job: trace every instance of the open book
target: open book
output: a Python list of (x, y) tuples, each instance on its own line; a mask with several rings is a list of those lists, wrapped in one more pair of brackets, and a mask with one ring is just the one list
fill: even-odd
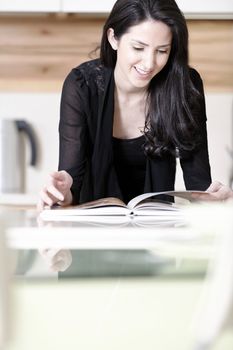
[[(49, 221), (56, 221), (65, 219), (66, 221), (74, 217), (93, 216), (150, 216), (167, 219), (173, 219), (181, 214), (181, 206), (174, 203), (174, 197), (182, 198), (188, 201), (193, 201), (192, 193), (204, 193), (200, 191), (164, 191), (166, 192), (145, 193), (134, 198), (126, 204), (121, 200), (117, 198), (111, 197), (96, 200), (79, 205), (66, 207), (56, 206), (46, 208), (40, 213), (40, 217), (44, 220)], [(161, 200), (161, 195), (171, 199), (165, 201)]]

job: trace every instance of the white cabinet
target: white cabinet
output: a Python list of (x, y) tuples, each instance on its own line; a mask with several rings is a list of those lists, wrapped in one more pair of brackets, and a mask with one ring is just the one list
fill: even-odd
[(186, 16), (186, 17), (209, 18), (233, 18), (233, 1), (231, 0), (194, 0), (196, 1), (190, 0), (176, 0), (177, 4), (182, 11)]
[[(233, 0), (194, 0), (176, 0), (178, 5), (187, 18), (233, 18)], [(116, 0), (61, 0), (61, 6), (62, 12), (79, 13), (106, 13), (110, 12)]]
[(0, 12), (59, 12), (61, 9), (61, 1), (63, 0), (37, 0), (39, 1), (31, 0), (0, 0)]
[(78, 13), (76, 12), (87, 13), (106, 13), (110, 12), (116, 0), (62, 0), (62, 11), (71, 13), (73, 12)]
[[(109, 13), (111, 10), (116, 0), (36, 0), (0, 0), (0, 12), (52, 12), (75, 13), (90, 13), (94, 14), (103, 13)], [(233, 0), (194, 0), (176, 0), (176, 2), (187, 18), (233, 18)]]

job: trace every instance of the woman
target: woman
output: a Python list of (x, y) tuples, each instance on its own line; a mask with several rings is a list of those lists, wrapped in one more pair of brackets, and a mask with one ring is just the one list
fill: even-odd
[(193, 190), (207, 190), (211, 195), (206, 194), (203, 199), (217, 198), (222, 199), (232, 195), (232, 191), (219, 183), (211, 183), (211, 178), (207, 142), (205, 102), (202, 81), (197, 71), (188, 66), (188, 33), (185, 19), (174, 0), (117, 0), (104, 26), (100, 49), (100, 59), (89, 61), (72, 70), (65, 80), (61, 97), (59, 171), (52, 173), (48, 182), (41, 192), (41, 207), (58, 203), (62, 205), (74, 204), (109, 196), (121, 197), (126, 202), (135, 196), (145, 192), (165, 191), (174, 189), (176, 165), (176, 157), (180, 158), (186, 189)]

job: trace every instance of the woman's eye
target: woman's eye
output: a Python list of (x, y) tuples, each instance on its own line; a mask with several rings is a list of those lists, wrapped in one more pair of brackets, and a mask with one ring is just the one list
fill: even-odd
[(157, 52), (161, 54), (167, 54), (167, 51), (165, 50), (158, 50)]
[(134, 50), (138, 51), (142, 51), (144, 49), (140, 47), (133, 47)]

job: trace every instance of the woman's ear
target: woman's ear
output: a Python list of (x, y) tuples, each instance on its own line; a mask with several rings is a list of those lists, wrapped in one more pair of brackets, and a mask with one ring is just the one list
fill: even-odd
[(111, 28), (109, 28), (107, 32), (107, 34), (108, 40), (113, 50), (117, 50), (118, 46), (118, 41), (115, 36), (114, 34), (114, 30)]

